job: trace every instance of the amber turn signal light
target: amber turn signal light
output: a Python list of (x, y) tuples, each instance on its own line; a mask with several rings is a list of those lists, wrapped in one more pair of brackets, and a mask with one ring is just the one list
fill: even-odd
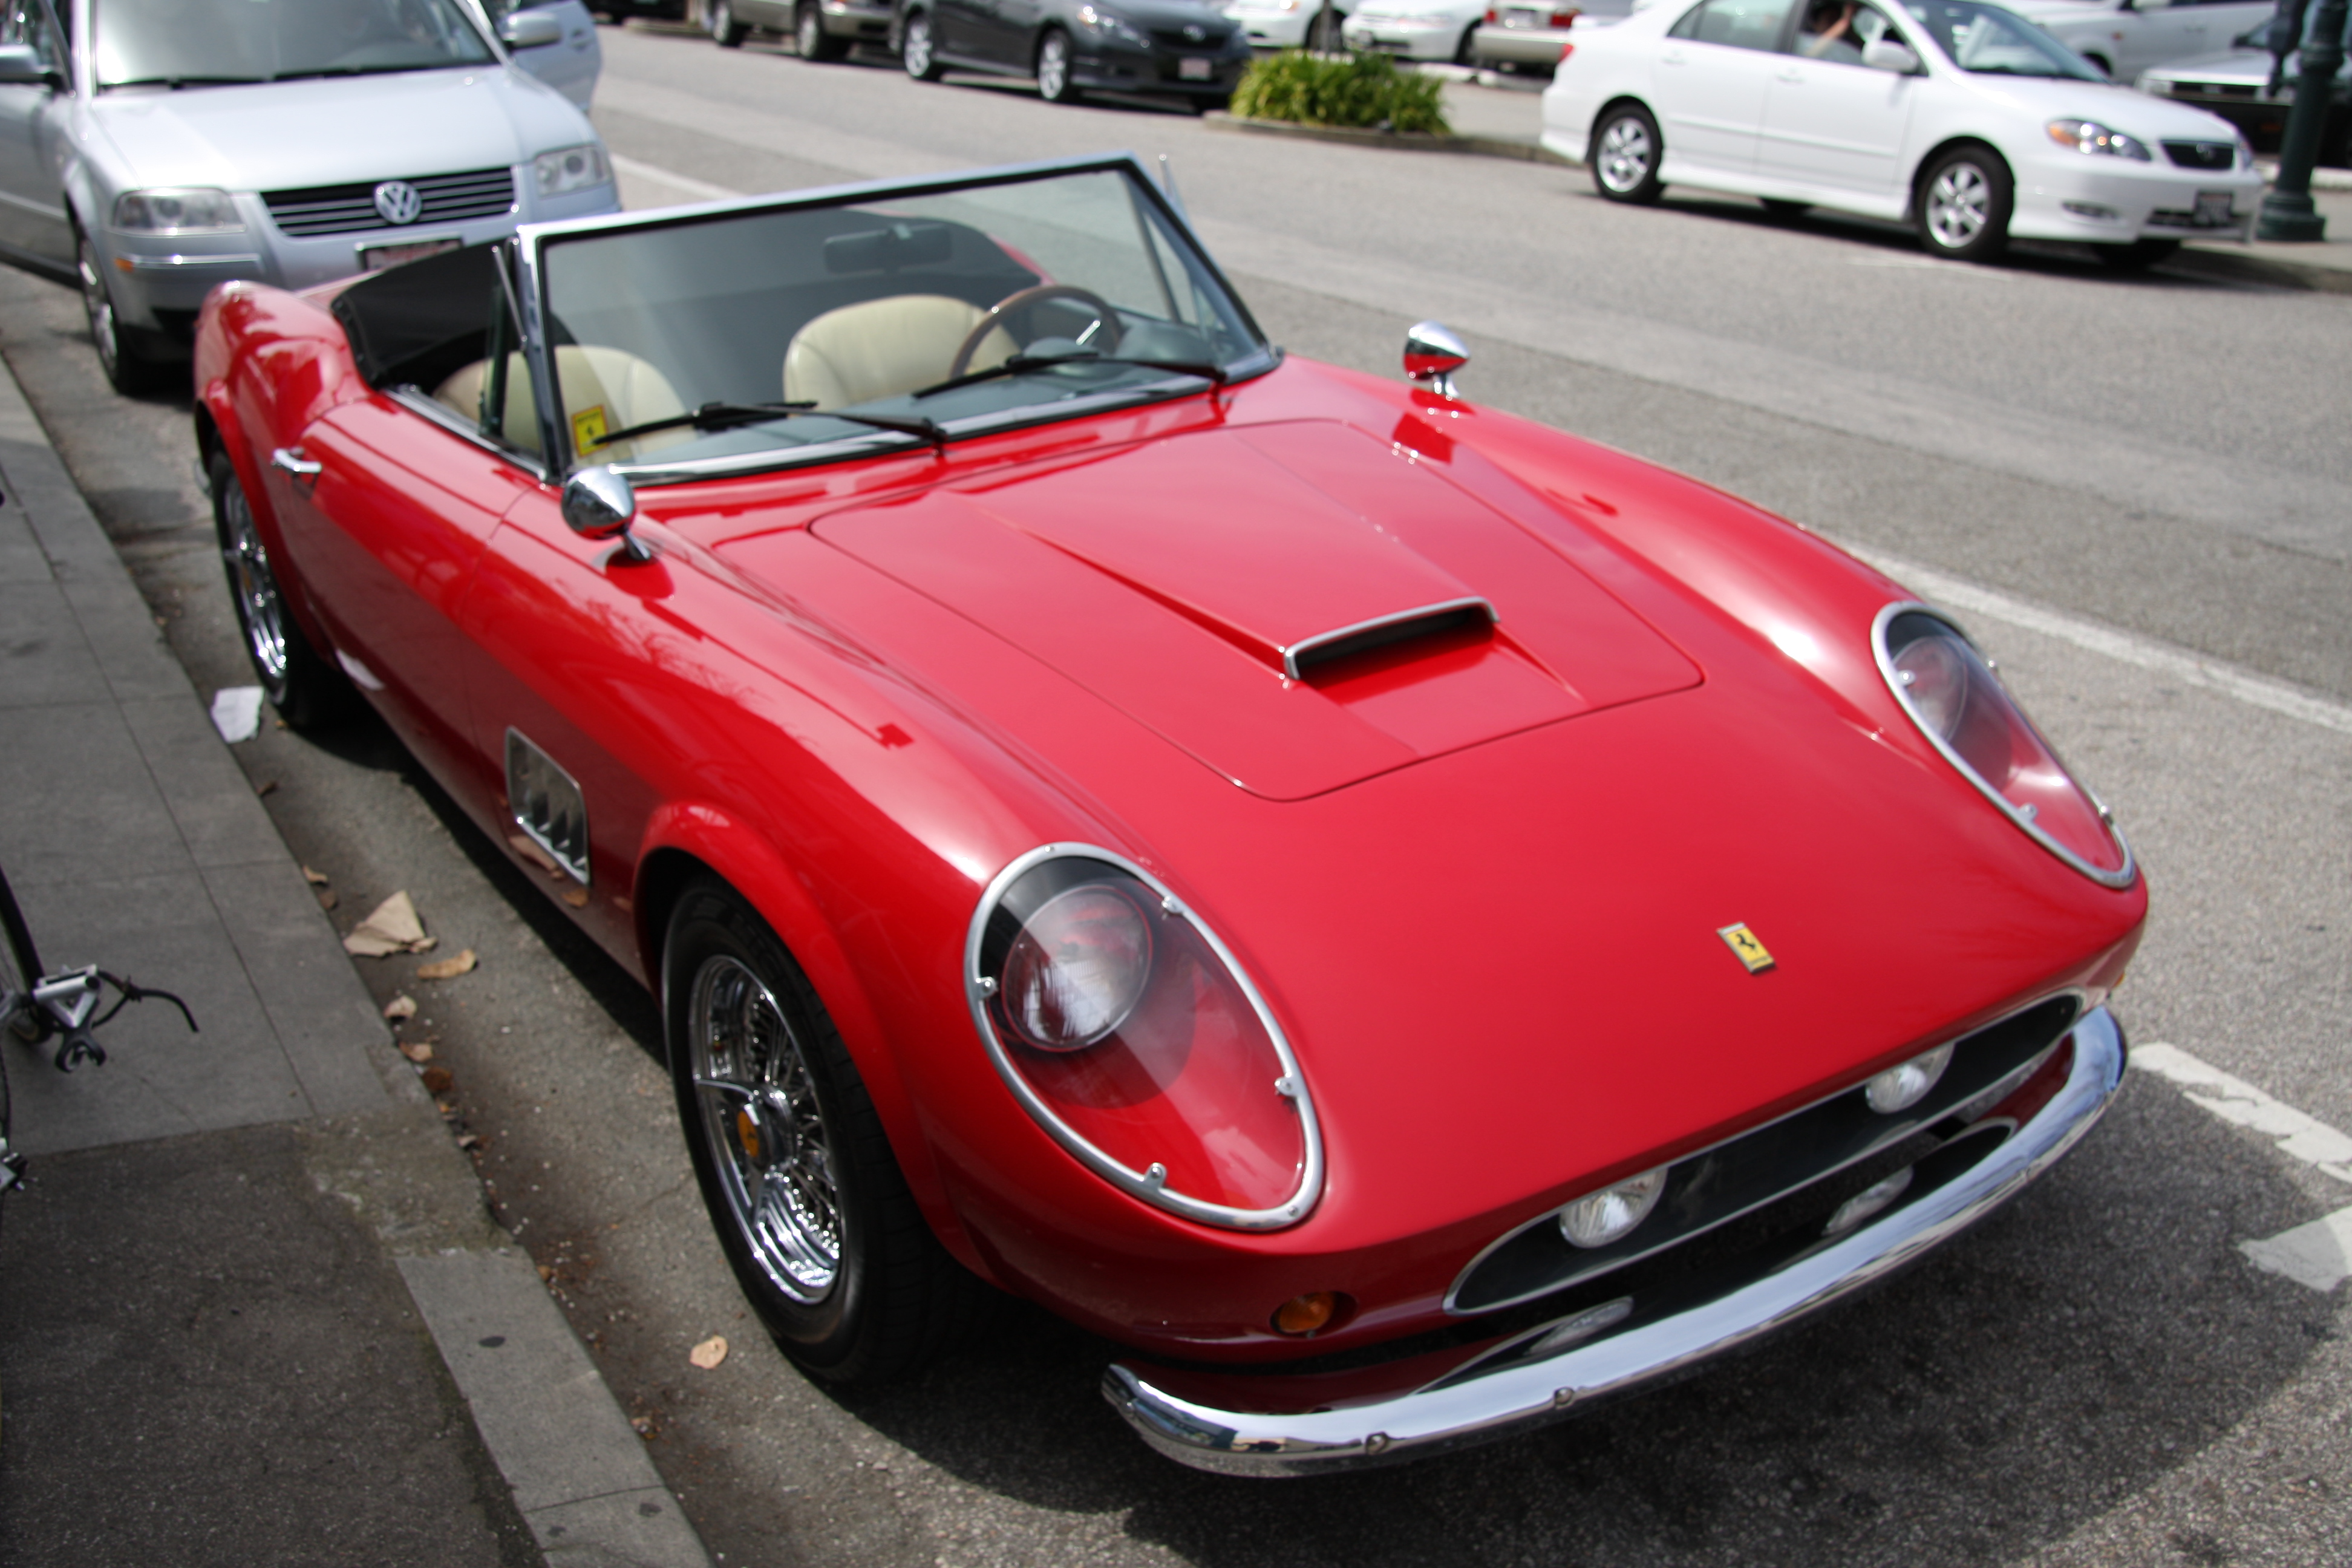
[(1300, 1337), (1310, 1336), (1333, 1323), (1339, 1314), (1343, 1297), (1335, 1292), (1318, 1291), (1300, 1295), (1281, 1305), (1273, 1314), (1273, 1326), (1283, 1334)]

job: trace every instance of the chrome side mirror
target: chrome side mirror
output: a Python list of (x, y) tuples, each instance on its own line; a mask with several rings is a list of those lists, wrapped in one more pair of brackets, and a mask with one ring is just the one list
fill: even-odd
[(565, 484), (560, 508), (565, 523), (582, 537), (596, 542), (618, 537), (622, 541), (619, 558), (633, 562), (650, 561), (651, 553), (627, 532), (637, 510), (633, 489), (627, 480), (609, 465), (577, 471)]
[(1895, 39), (1883, 38), (1864, 46), (1861, 62), (1869, 68), (1906, 76), (1918, 73), (1922, 68), (1919, 57), (1910, 47)]
[(503, 19), (499, 27), (499, 39), (511, 51), (552, 45), (561, 42), (562, 37), (562, 23), (555, 17), (541, 12), (522, 12), (510, 14)]
[(1469, 352), (1459, 337), (1442, 323), (1427, 320), (1413, 326), (1408, 333), (1403, 353), (1403, 369), (1409, 379), (1425, 385), (1439, 395), (1450, 398), (1457, 396), (1451, 374), (1469, 362)]

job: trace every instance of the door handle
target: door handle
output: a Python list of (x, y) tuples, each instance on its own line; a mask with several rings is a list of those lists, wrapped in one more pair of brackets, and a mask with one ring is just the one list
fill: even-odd
[(1683, 51), (1678, 48), (1664, 51), (1659, 57), (1659, 63), (1666, 65), (1679, 65), (1685, 62), (1685, 58)]
[(1776, 74), (1776, 79), (1782, 82), (1796, 84), (1802, 84), (1807, 79), (1801, 69), (1792, 66), (1784, 68)]
[(323, 463), (305, 458), (299, 447), (280, 447), (273, 450), (269, 464), (298, 479), (314, 479), (323, 471)]

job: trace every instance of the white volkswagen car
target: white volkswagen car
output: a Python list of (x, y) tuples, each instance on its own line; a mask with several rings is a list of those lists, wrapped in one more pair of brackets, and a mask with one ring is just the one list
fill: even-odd
[(2185, 236), (2247, 237), (2263, 184), (2236, 130), (2212, 115), (2117, 86), (2013, 10), (1975, 0), (1669, 0), (1591, 36), (1563, 60), (1543, 101), (1545, 145), (1591, 164), (1600, 194), (1617, 202), (1653, 202), (1667, 184), (1748, 195), (1782, 212), (1815, 206), (1915, 224), (1930, 253), (1958, 259), (1990, 259), (2012, 237), (2086, 243), (2116, 267), (2144, 266), (2172, 253)]

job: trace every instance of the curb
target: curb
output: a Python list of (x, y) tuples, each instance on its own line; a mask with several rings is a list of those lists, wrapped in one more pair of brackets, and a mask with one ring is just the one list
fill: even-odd
[(2188, 246), (2160, 265), (2167, 268), (2222, 280), (2244, 282), (2306, 291), (2352, 295), (2352, 268), (2307, 263), (2264, 254)]
[(1213, 111), (1202, 117), (1202, 123), (1213, 130), (1395, 150), (1472, 154), (1580, 168), (1581, 162), (1568, 159), (1532, 141), (1499, 137), (1452, 135), (1309, 125), (1236, 116), (1227, 111)]

